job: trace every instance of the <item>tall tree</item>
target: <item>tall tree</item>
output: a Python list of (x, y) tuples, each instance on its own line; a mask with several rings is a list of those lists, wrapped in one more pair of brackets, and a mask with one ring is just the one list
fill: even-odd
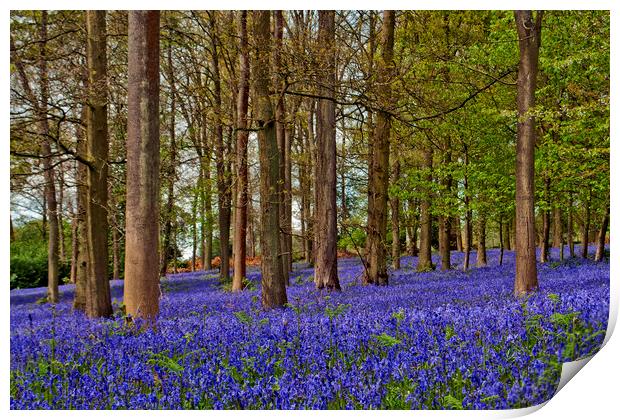
[[(392, 263), (392, 267), (396, 270), (400, 269), (400, 256), (401, 252), (400, 239), (400, 200), (397, 194), (393, 194), (390, 198), (391, 222), (392, 240), (392, 247), (391, 251)], [(392, 184), (397, 184), (400, 177), (400, 160), (396, 148), (395, 143), (392, 147), (392, 165), (391, 172)]]
[(108, 278), (108, 235), (109, 231), (108, 220), (108, 152), (109, 148), (107, 118), (107, 64), (106, 41), (106, 11), (86, 11), (86, 23), (88, 39), (87, 48), (89, 104), (87, 108), (87, 130), (86, 153), (90, 161), (87, 171), (87, 193), (86, 216), (87, 225), (88, 273), (86, 285), (86, 314), (90, 317), (110, 316), (112, 312), (110, 290)]
[(128, 26), (128, 101), (126, 235), (124, 302), (128, 315), (154, 321), (159, 311), (159, 265), (152, 263), (158, 261), (159, 231), (159, 168), (160, 164), (159, 113), (159, 35), (160, 11), (130, 11)]
[(38, 135), (40, 139), (40, 148), (42, 155), (41, 161), (44, 175), (43, 226), (44, 236), (47, 232), (48, 246), (48, 273), (47, 300), (54, 303), (58, 301), (58, 271), (59, 257), (58, 252), (59, 246), (58, 242), (59, 234), (54, 166), (52, 160), (52, 152), (50, 138), (48, 116), (49, 89), (47, 45), (48, 35), (48, 12), (44, 9), (41, 13), (41, 19), (38, 25), (38, 43), (39, 47), (37, 61), (39, 84), (39, 96), (37, 97), (31, 87), (24, 65), (19, 56), (12, 35), (10, 39), (11, 47), (11, 59), (16, 70), (26, 97), (30, 102), (38, 122)]
[(548, 261), (549, 257), (549, 248), (550, 226), (551, 222), (550, 199), (550, 178), (545, 176), (544, 185), (544, 195), (545, 205), (542, 212), (542, 236), (540, 250), (540, 262), (543, 263)]
[(315, 284), (318, 289), (324, 288), (340, 290), (337, 269), (337, 219), (336, 196), (336, 141), (335, 98), (336, 68), (335, 35), (335, 11), (319, 11), (319, 30), (318, 37), (322, 58), (319, 88), (320, 99), (317, 111), (317, 155), (316, 159), (317, 175), (315, 182), (316, 198), (316, 218), (315, 222), (316, 238)]
[(230, 175), (227, 170), (226, 159), (226, 150), (224, 142), (223, 127), (223, 122), (222, 95), (219, 58), (219, 38), (215, 16), (215, 10), (209, 13), (209, 25), (211, 44), (211, 64), (210, 71), (213, 84), (215, 123), (214, 131), (215, 141), (218, 203), (219, 241), (221, 263), (220, 264), (220, 279), (229, 279), (230, 269), (229, 263), (230, 257), (229, 250), (230, 240), (231, 205), (231, 194)]
[(168, 82), (170, 89), (170, 116), (168, 129), (170, 144), (169, 151), (170, 153), (166, 176), (167, 185), (167, 197), (164, 212), (164, 220), (163, 245), (161, 254), (160, 273), (163, 277), (166, 274), (168, 263), (173, 253), (176, 248), (176, 244), (172, 242), (173, 233), (174, 205), (174, 187), (176, 180), (176, 157), (177, 153), (176, 136), (176, 89), (175, 72), (173, 66), (173, 57), (172, 42), (169, 41), (167, 51), (167, 63), (166, 70)]
[(283, 267), (283, 272), (287, 286), (289, 278), (289, 273), (292, 267), (291, 249), (288, 249), (290, 234), (290, 227), (288, 226), (287, 197), (290, 191), (287, 191), (286, 178), (287, 165), (286, 158), (287, 153), (286, 122), (286, 109), (285, 98), (283, 94), (284, 82), (282, 75), (284, 68), (284, 64), (282, 59), (284, 20), (282, 9), (274, 11), (274, 36), (275, 42), (273, 50), (274, 88), (277, 95), (275, 110), (276, 126), (276, 135), (278, 146), (280, 153), (280, 167), (279, 172), (280, 176), (280, 180), (278, 184), (280, 202), (280, 228), (281, 236), (280, 243)]
[(382, 33), (381, 43), (382, 47), (381, 59), (378, 64), (377, 69), (379, 83), (378, 87), (381, 106), (377, 113), (377, 118), (373, 133), (372, 160), (372, 172), (369, 176), (369, 184), (372, 184), (372, 205), (369, 204), (367, 247), (368, 253), (367, 260), (368, 268), (365, 273), (365, 282), (377, 285), (388, 285), (388, 278), (386, 260), (387, 203), (388, 199), (390, 134), (391, 128), (391, 117), (388, 110), (391, 100), (391, 90), (390, 85), (392, 81), (395, 19), (395, 11), (384, 10), (383, 14)]
[(270, 58), (272, 42), (270, 31), (270, 11), (256, 11), (253, 15), (253, 30), (255, 50), (255, 61), (253, 65), (255, 72), (254, 82), (255, 100), (255, 113), (259, 129), (258, 134), (260, 170), (260, 185), (261, 229), (260, 242), (261, 246), (262, 302), (263, 307), (268, 308), (281, 307), (287, 303), (286, 287), (282, 270), (282, 261), (279, 242), (280, 238), (279, 195), (278, 183), (280, 178), (280, 155), (276, 138), (275, 115), (269, 92), (269, 80)]
[(598, 236), (597, 241), (597, 246), (595, 256), (595, 261), (602, 261), (604, 257), (605, 244), (606, 240), (606, 236), (609, 224), (610, 214), (610, 206), (607, 202), (605, 213)]
[(238, 24), (240, 40), (239, 69), (240, 67), (239, 83), (237, 95), (236, 148), (236, 159), (237, 181), (236, 194), (237, 194), (233, 245), (234, 267), (234, 273), (232, 287), (233, 292), (243, 289), (243, 279), (246, 275), (246, 250), (248, 202), (248, 168), (247, 164), (248, 154), (248, 140), (247, 121), (250, 71), (249, 64), (248, 36), (247, 31), (247, 11), (240, 11)]
[(420, 271), (426, 271), (435, 269), (431, 259), (432, 214), (431, 211), (431, 194), (430, 187), (433, 177), (432, 173), (433, 165), (433, 149), (432, 145), (428, 144), (423, 146), (423, 162), (425, 174), (424, 177), (425, 183), (424, 192), (424, 196), (421, 201), (420, 206), (420, 244), (419, 248), (417, 270)]
[(534, 155), (536, 140), (535, 119), (532, 112), (535, 102), (536, 81), (538, 69), (538, 61), (541, 38), (542, 11), (538, 11), (534, 20), (532, 11), (515, 11), (515, 17), (520, 55), (518, 72), (517, 89), (517, 106), (518, 112), (516, 158), (516, 234), (515, 239), (516, 261), (516, 269), (514, 289), (515, 295), (523, 295), (537, 288), (538, 284), (536, 262), (536, 247), (534, 205)]

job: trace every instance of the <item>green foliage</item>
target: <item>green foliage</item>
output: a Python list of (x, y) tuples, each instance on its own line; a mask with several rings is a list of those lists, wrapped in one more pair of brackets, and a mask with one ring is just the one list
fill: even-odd
[(234, 314), (238, 321), (246, 325), (251, 325), (253, 321), (253, 318), (244, 311), (236, 311), (238, 312), (234, 312)]
[(443, 402), (444, 406), (450, 409), (457, 410), (462, 410), (463, 408), (463, 402), (455, 397), (449, 394), (443, 398)]
[(341, 315), (348, 310), (351, 306), (350, 304), (339, 304), (336, 306), (329, 304), (325, 307), (324, 313), (328, 316), (328, 318), (332, 321), (336, 318)]
[(162, 353), (152, 353), (151, 351), (150, 355), (151, 357), (147, 361), (150, 365), (157, 366), (168, 371), (176, 373), (182, 373), (184, 369), (176, 360)]
[[(232, 278), (227, 276), (224, 280), (220, 280), (220, 284), (219, 285), (222, 291), (231, 292), (232, 290)], [(244, 277), (242, 280), (242, 288), (245, 290), (252, 291), (256, 291), (257, 287), (255, 283), (251, 281)]]
[[(30, 221), (19, 227), (15, 228), (15, 232), (16, 240), (10, 244), (10, 289), (19, 288), (42, 287), (47, 286), (48, 276), (47, 241), (43, 238), (42, 221)], [(70, 266), (65, 262), (59, 260), (59, 277), (61, 280), (69, 276)]]
[(402, 343), (402, 341), (384, 332), (379, 335), (374, 335), (372, 336), (378, 344), (384, 347), (392, 347)]

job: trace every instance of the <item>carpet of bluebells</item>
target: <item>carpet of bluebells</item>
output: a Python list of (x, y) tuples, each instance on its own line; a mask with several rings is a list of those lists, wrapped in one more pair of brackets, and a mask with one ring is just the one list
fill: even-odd
[(260, 272), (248, 272), (248, 288), (238, 295), (225, 290), (214, 271), (171, 275), (162, 282), (161, 310), (156, 329), (143, 328), (125, 321), (122, 311), (122, 280), (111, 281), (116, 313), (112, 319), (90, 320), (72, 310), (73, 285), (61, 286), (61, 302), (54, 306), (36, 302), (45, 295), (45, 289), (11, 290), (11, 379), (10, 406), (14, 409), (178, 409), (370, 409), (426, 408), (431, 409), (497, 409), (527, 407), (552, 398), (561, 373), (561, 363), (591, 355), (601, 347), (606, 330), (609, 302), (609, 260), (600, 263), (576, 258), (559, 262), (557, 250), (552, 250), (551, 263), (539, 264), (540, 291), (524, 299), (513, 298), (514, 254), (506, 251), (503, 266), (498, 265), (498, 250), (488, 251), (489, 267), (461, 271), (462, 253), (453, 253), (454, 270), (416, 273), (416, 258), (403, 257), (401, 270), (391, 272), (388, 287), (363, 286), (359, 283), (363, 269), (358, 259), (338, 260), (342, 292), (315, 291), (312, 279), (313, 269), (297, 266), (288, 289), (289, 306), (285, 309), (264, 311), (260, 308)]

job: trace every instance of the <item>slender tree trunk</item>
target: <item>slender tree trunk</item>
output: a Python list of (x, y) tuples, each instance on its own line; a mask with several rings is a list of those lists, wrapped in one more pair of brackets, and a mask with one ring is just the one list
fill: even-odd
[(564, 260), (564, 239), (563, 232), (562, 211), (559, 205), (555, 204), (553, 210), (553, 223), (554, 227), (553, 232), (553, 247), (558, 248), (559, 250), (559, 257), (561, 261)]
[(456, 239), (457, 251), (462, 253), (463, 249), (462, 232), (461, 230), (460, 217), (456, 215), (453, 220), (455, 228), (456, 235)]
[(271, 47), (270, 22), (270, 11), (254, 11), (253, 16), (254, 32), (254, 44), (256, 48), (255, 62), (252, 66), (256, 69), (255, 74), (256, 114), (258, 129), (260, 171), (261, 213), (261, 240), (262, 306), (266, 308), (281, 307), (287, 303), (286, 288), (282, 268), (283, 268), (279, 242), (280, 238), (279, 229), (280, 225), (278, 184), (280, 177), (280, 158), (276, 135), (275, 116), (269, 93), (269, 58)]
[(50, 141), (48, 136), (49, 130), (47, 115), (47, 107), (49, 96), (49, 88), (47, 62), (47, 21), (48, 15), (45, 9), (41, 14), (41, 22), (39, 28), (40, 47), (39, 55), (40, 102), (37, 108), (40, 121), (41, 151), (44, 156), (43, 164), (45, 184), (44, 191), (47, 217), (48, 221), (48, 288), (47, 297), (50, 302), (58, 302), (59, 260), (58, 250), (59, 246), (59, 227), (58, 223), (55, 178), (51, 155), (52, 154)]
[(290, 252), (287, 248), (288, 238), (291, 232), (286, 230), (286, 226), (287, 214), (285, 202), (286, 188), (285, 184), (286, 156), (286, 146), (285, 142), (286, 132), (286, 116), (284, 95), (279, 94), (283, 87), (283, 82), (280, 76), (283, 70), (283, 66), (281, 62), (281, 53), (283, 46), (283, 36), (284, 22), (282, 9), (274, 11), (274, 36), (275, 42), (273, 50), (273, 66), (275, 77), (274, 89), (277, 96), (275, 111), (276, 126), (276, 137), (280, 155), (279, 168), (280, 181), (278, 183), (280, 214), (280, 253), (283, 266), (283, 273), (287, 287), (289, 283), (289, 273), (291, 265), (290, 258)]
[[(388, 279), (386, 260), (386, 250), (387, 208), (390, 164), (389, 163), (391, 121), (390, 114), (386, 111), (381, 110), (377, 112), (377, 119), (373, 134), (373, 142), (372, 173), (369, 182), (372, 186), (372, 208), (368, 222), (370, 228), (367, 239), (368, 243), (367, 248), (369, 252), (368, 259), (368, 269), (365, 274), (366, 278), (364, 282), (377, 285), (388, 285)], [(381, 87), (379, 96), (383, 107), (388, 108), (392, 99), (390, 86), (393, 69), (393, 58), (395, 15), (394, 11), (386, 10), (383, 13), (382, 40), (382, 55), (377, 67), (377, 71)]]
[(589, 189), (587, 202), (585, 204), (585, 215), (583, 219), (581, 245), (582, 243), (582, 258), (588, 258), (588, 253), (589, 237), (590, 229), (591, 207), (591, 188)]
[(503, 222), (502, 217), (500, 214), (498, 223), (499, 225), (498, 231), (499, 235), (499, 243), (500, 241), (499, 247), (500, 249), (499, 262), (500, 267), (503, 263), (504, 250), (505, 246), (503, 232), (503, 227), (504, 223)]
[(116, 212), (118, 211), (115, 198), (110, 184), (108, 182), (108, 189), (109, 205), (112, 212), (108, 212), (110, 229), (112, 238), (112, 266), (113, 268), (112, 279), (121, 279), (121, 257), (120, 253), (121, 247), (120, 228), (118, 218)]
[(191, 267), (191, 271), (194, 272), (196, 271), (197, 245), (197, 238), (198, 240), (197, 230), (198, 194), (195, 190), (194, 195), (192, 202), (192, 248)]
[(231, 197), (229, 176), (226, 170), (226, 160), (224, 142), (222, 116), (222, 108), (221, 85), (219, 66), (219, 46), (216, 32), (216, 25), (213, 12), (209, 12), (210, 17), (209, 21), (211, 34), (211, 77), (213, 81), (215, 124), (214, 131), (215, 139), (218, 203), (219, 244), (220, 264), (219, 276), (221, 281), (229, 278), (230, 272), (229, 262), (230, 226), (231, 215), (230, 202)]
[(66, 261), (65, 241), (64, 234), (63, 210), (64, 198), (64, 190), (65, 186), (64, 181), (64, 175), (63, 166), (61, 163), (58, 167), (58, 176), (59, 180), (58, 189), (58, 200), (57, 213), (58, 217), (59, 233), (59, 258), (60, 264), (64, 265)]
[(120, 237), (118, 229), (115, 225), (112, 229), (112, 235), (113, 257), (113, 272), (112, 279), (120, 279), (121, 277), (120, 271), (121, 263), (120, 246), (121, 248), (120, 241)]
[(248, 213), (248, 231), (249, 253), (249, 258), (256, 258), (256, 236), (255, 229), (256, 225), (255, 218), (256, 216), (254, 212), (253, 207), (251, 187), (252, 183), (248, 182), (248, 199), (247, 203)]
[(573, 219), (573, 201), (572, 194), (570, 194), (569, 197), (568, 211), (567, 230), (567, 240), (569, 248), (569, 252), (570, 258), (575, 258), (574, 237), (574, 232), (573, 230), (574, 226)]
[(543, 221), (541, 244), (540, 257), (540, 262), (543, 263), (547, 262), (549, 259), (549, 242), (551, 218), (551, 213), (549, 209), (550, 199), (550, 180), (547, 176), (545, 179), (545, 199), (547, 207), (543, 209), (542, 221)]
[(247, 122), (249, 87), (249, 78), (250, 74), (247, 27), (247, 12), (242, 10), (239, 14), (239, 25), (240, 45), (239, 64), (240, 72), (237, 99), (237, 123), (236, 141), (237, 201), (236, 205), (234, 237), (233, 241), (234, 271), (232, 287), (232, 291), (240, 291), (243, 287), (243, 279), (246, 275), (246, 249), (248, 193), (248, 168), (247, 164), (248, 152), (248, 139)]
[(413, 199), (408, 199), (408, 207), (410, 214), (413, 213), (411, 216), (410, 234), (409, 232), (410, 240), (407, 251), (408, 255), (413, 256), (418, 256), (417, 237), (418, 239), (417, 233), (419, 225), (419, 213), (415, 210), (417, 206)]
[(604, 256), (606, 237), (607, 230), (609, 225), (610, 213), (610, 206), (611, 205), (607, 204), (606, 211), (601, 228), (598, 235), (598, 240), (596, 252), (595, 257), (595, 261), (599, 262), (603, 260)]
[[(373, 142), (374, 138), (372, 134), (374, 131), (374, 115), (372, 107), (367, 107), (367, 125), (368, 129), (367, 150), (368, 173), (367, 198), (367, 220), (366, 239), (363, 263), (366, 271), (363, 277), (363, 283), (368, 285), (368, 273), (370, 261), (371, 247), (373, 243), (370, 239), (375, 216), (374, 209), (374, 185), (372, 181), (374, 174), (374, 152), (375, 146)], [(367, 73), (369, 81), (374, 74), (374, 58), (376, 49), (375, 20), (375, 11), (370, 11), (369, 36), (369, 52), (368, 69)], [(367, 87), (370, 91), (373, 88), (372, 84), (369, 82)]]
[(466, 271), (469, 269), (470, 261), (470, 253), (472, 245), (472, 211), (470, 205), (470, 197), (468, 173), (469, 158), (467, 145), (464, 146), (464, 164), (465, 168), (464, 177), (464, 202), (466, 211), (465, 216), (465, 231), (464, 252), (463, 270)]
[[(308, 171), (308, 176), (310, 180), (307, 184), (307, 194), (306, 203), (307, 207), (306, 212), (307, 219), (306, 226), (306, 249), (305, 262), (310, 265), (313, 265), (314, 261), (313, 257), (314, 253), (314, 217), (312, 209), (313, 196), (314, 196), (312, 187), (315, 176), (314, 170), (312, 169)], [(312, 98), (309, 102), (308, 127), (308, 135), (304, 153), (306, 168), (310, 167), (315, 169), (316, 165), (311, 164), (314, 162), (314, 155), (313, 151), (315, 142), (314, 118), (315, 108), (315, 103)]]
[(172, 45), (169, 43), (167, 50), (167, 65), (168, 79), (170, 86), (170, 120), (169, 124), (170, 154), (166, 176), (166, 180), (168, 184), (166, 205), (164, 212), (164, 222), (163, 245), (161, 253), (160, 273), (161, 277), (166, 275), (171, 252), (176, 248), (176, 244), (171, 250), (171, 239), (174, 234), (173, 229), (174, 207), (174, 185), (176, 181), (176, 155), (177, 151), (176, 142), (176, 88), (172, 56)]
[[(441, 271), (450, 270), (451, 261), (450, 259), (451, 255), (450, 244), (451, 220), (451, 216), (444, 214), (439, 217), (439, 248), (441, 259)], [(441, 180), (444, 188), (444, 193), (449, 197), (452, 193), (452, 179), (450, 175), (444, 175)], [(451, 141), (448, 137), (445, 144), (445, 151), (443, 154), (443, 161), (444, 165), (449, 166), (451, 162)]]
[(511, 244), (510, 225), (511, 225), (510, 221), (510, 217), (509, 219), (504, 222), (506, 223), (503, 223), (504, 229), (504, 249), (506, 250), (510, 250), (512, 249)]
[[(432, 219), (431, 212), (431, 193), (430, 189), (425, 189), (424, 195), (420, 205), (420, 247), (418, 257), (417, 271), (426, 271), (435, 269), (432, 263), (431, 254)], [(433, 153), (432, 145), (429, 144), (424, 146), (423, 154), (424, 166), (426, 172), (425, 179), (426, 183), (430, 185), (432, 181)]]
[(477, 259), (476, 263), (477, 267), (483, 267), (487, 266), (486, 243), (486, 217), (480, 214), (478, 222), (478, 230), (477, 235), (478, 239), (477, 246)]
[(15, 241), (15, 234), (12, 221), (12, 215), (10, 215), (10, 241), (11, 243)]
[[(392, 265), (394, 270), (400, 269), (400, 257), (401, 253), (399, 225), (400, 205), (400, 201), (397, 195), (390, 197), (391, 217), (392, 245)], [(400, 162), (398, 156), (398, 154), (393, 152), (392, 169), (392, 184), (396, 185), (400, 177)], [(392, 149), (395, 149), (394, 145)]]
[(295, 127), (293, 123), (285, 129), (284, 146), (284, 153), (283, 157), (285, 162), (284, 167), (284, 209), (285, 215), (283, 229), (285, 233), (285, 252), (286, 262), (285, 266), (287, 275), (285, 277), (287, 287), (289, 284), (289, 274), (293, 268), (292, 264), (293, 262), (292, 227), (292, 181), (291, 148), (292, 140), (295, 135)]
[(541, 27), (543, 12), (538, 10), (534, 23), (531, 11), (515, 11), (515, 16), (520, 54), (517, 85), (517, 105), (518, 111), (516, 159), (516, 270), (514, 292), (518, 297), (538, 288), (538, 283), (537, 279), (534, 206), (534, 154), (536, 139), (535, 120), (530, 111), (534, 107), (539, 50), (541, 38)]
[(334, 290), (340, 290), (337, 269), (337, 218), (336, 195), (336, 127), (334, 93), (336, 79), (335, 56), (335, 11), (319, 11), (319, 28), (318, 41), (324, 50), (322, 67), (323, 71), (320, 76), (319, 91), (324, 98), (330, 99), (320, 99), (317, 111), (317, 156), (316, 160), (317, 170), (317, 177), (315, 181), (315, 188), (317, 192), (315, 228), (317, 232), (315, 271), (314, 281), (318, 289), (326, 288)]
[(69, 201), (68, 210), (71, 215), (71, 249), (70, 272), (70, 283), (75, 285), (76, 281), (78, 259), (78, 231), (77, 210), (74, 210), (73, 206), (72, 201)]
[(158, 261), (159, 231), (159, 169), (160, 165), (159, 112), (159, 41), (160, 11), (129, 11), (128, 40), (128, 111), (127, 158), (126, 240), (124, 301), (128, 315), (134, 318), (142, 318), (153, 322), (159, 311), (159, 266), (153, 263)]

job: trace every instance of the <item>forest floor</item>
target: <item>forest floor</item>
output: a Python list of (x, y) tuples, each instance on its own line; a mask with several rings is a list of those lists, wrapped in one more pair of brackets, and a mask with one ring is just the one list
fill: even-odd
[(561, 363), (594, 354), (604, 341), (609, 309), (609, 257), (600, 263), (578, 258), (559, 261), (557, 248), (551, 251), (551, 262), (538, 265), (540, 290), (525, 299), (513, 298), (514, 252), (505, 252), (504, 265), (498, 266), (498, 249), (488, 250), (488, 267), (461, 271), (462, 253), (452, 252), (454, 270), (416, 273), (416, 257), (402, 257), (402, 269), (390, 272), (388, 287), (362, 286), (360, 280), (363, 269), (357, 258), (338, 260), (342, 292), (315, 291), (312, 280), (313, 270), (296, 264), (288, 291), (289, 304), (286, 309), (263, 311), (260, 306), (260, 272), (255, 268), (248, 271), (249, 288), (235, 295), (218, 283), (216, 271), (169, 275), (162, 283), (161, 309), (156, 329), (143, 329), (125, 321), (122, 311), (122, 280), (111, 281), (115, 312), (113, 319), (90, 320), (71, 309), (74, 285), (61, 286), (60, 304), (36, 303), (45, 296), (46, 288), (11, 290), (11, 409), (132, 408), (388, 408), (475, 409), (524, 407), (542, 403), (554, 395), (561, 370)]

